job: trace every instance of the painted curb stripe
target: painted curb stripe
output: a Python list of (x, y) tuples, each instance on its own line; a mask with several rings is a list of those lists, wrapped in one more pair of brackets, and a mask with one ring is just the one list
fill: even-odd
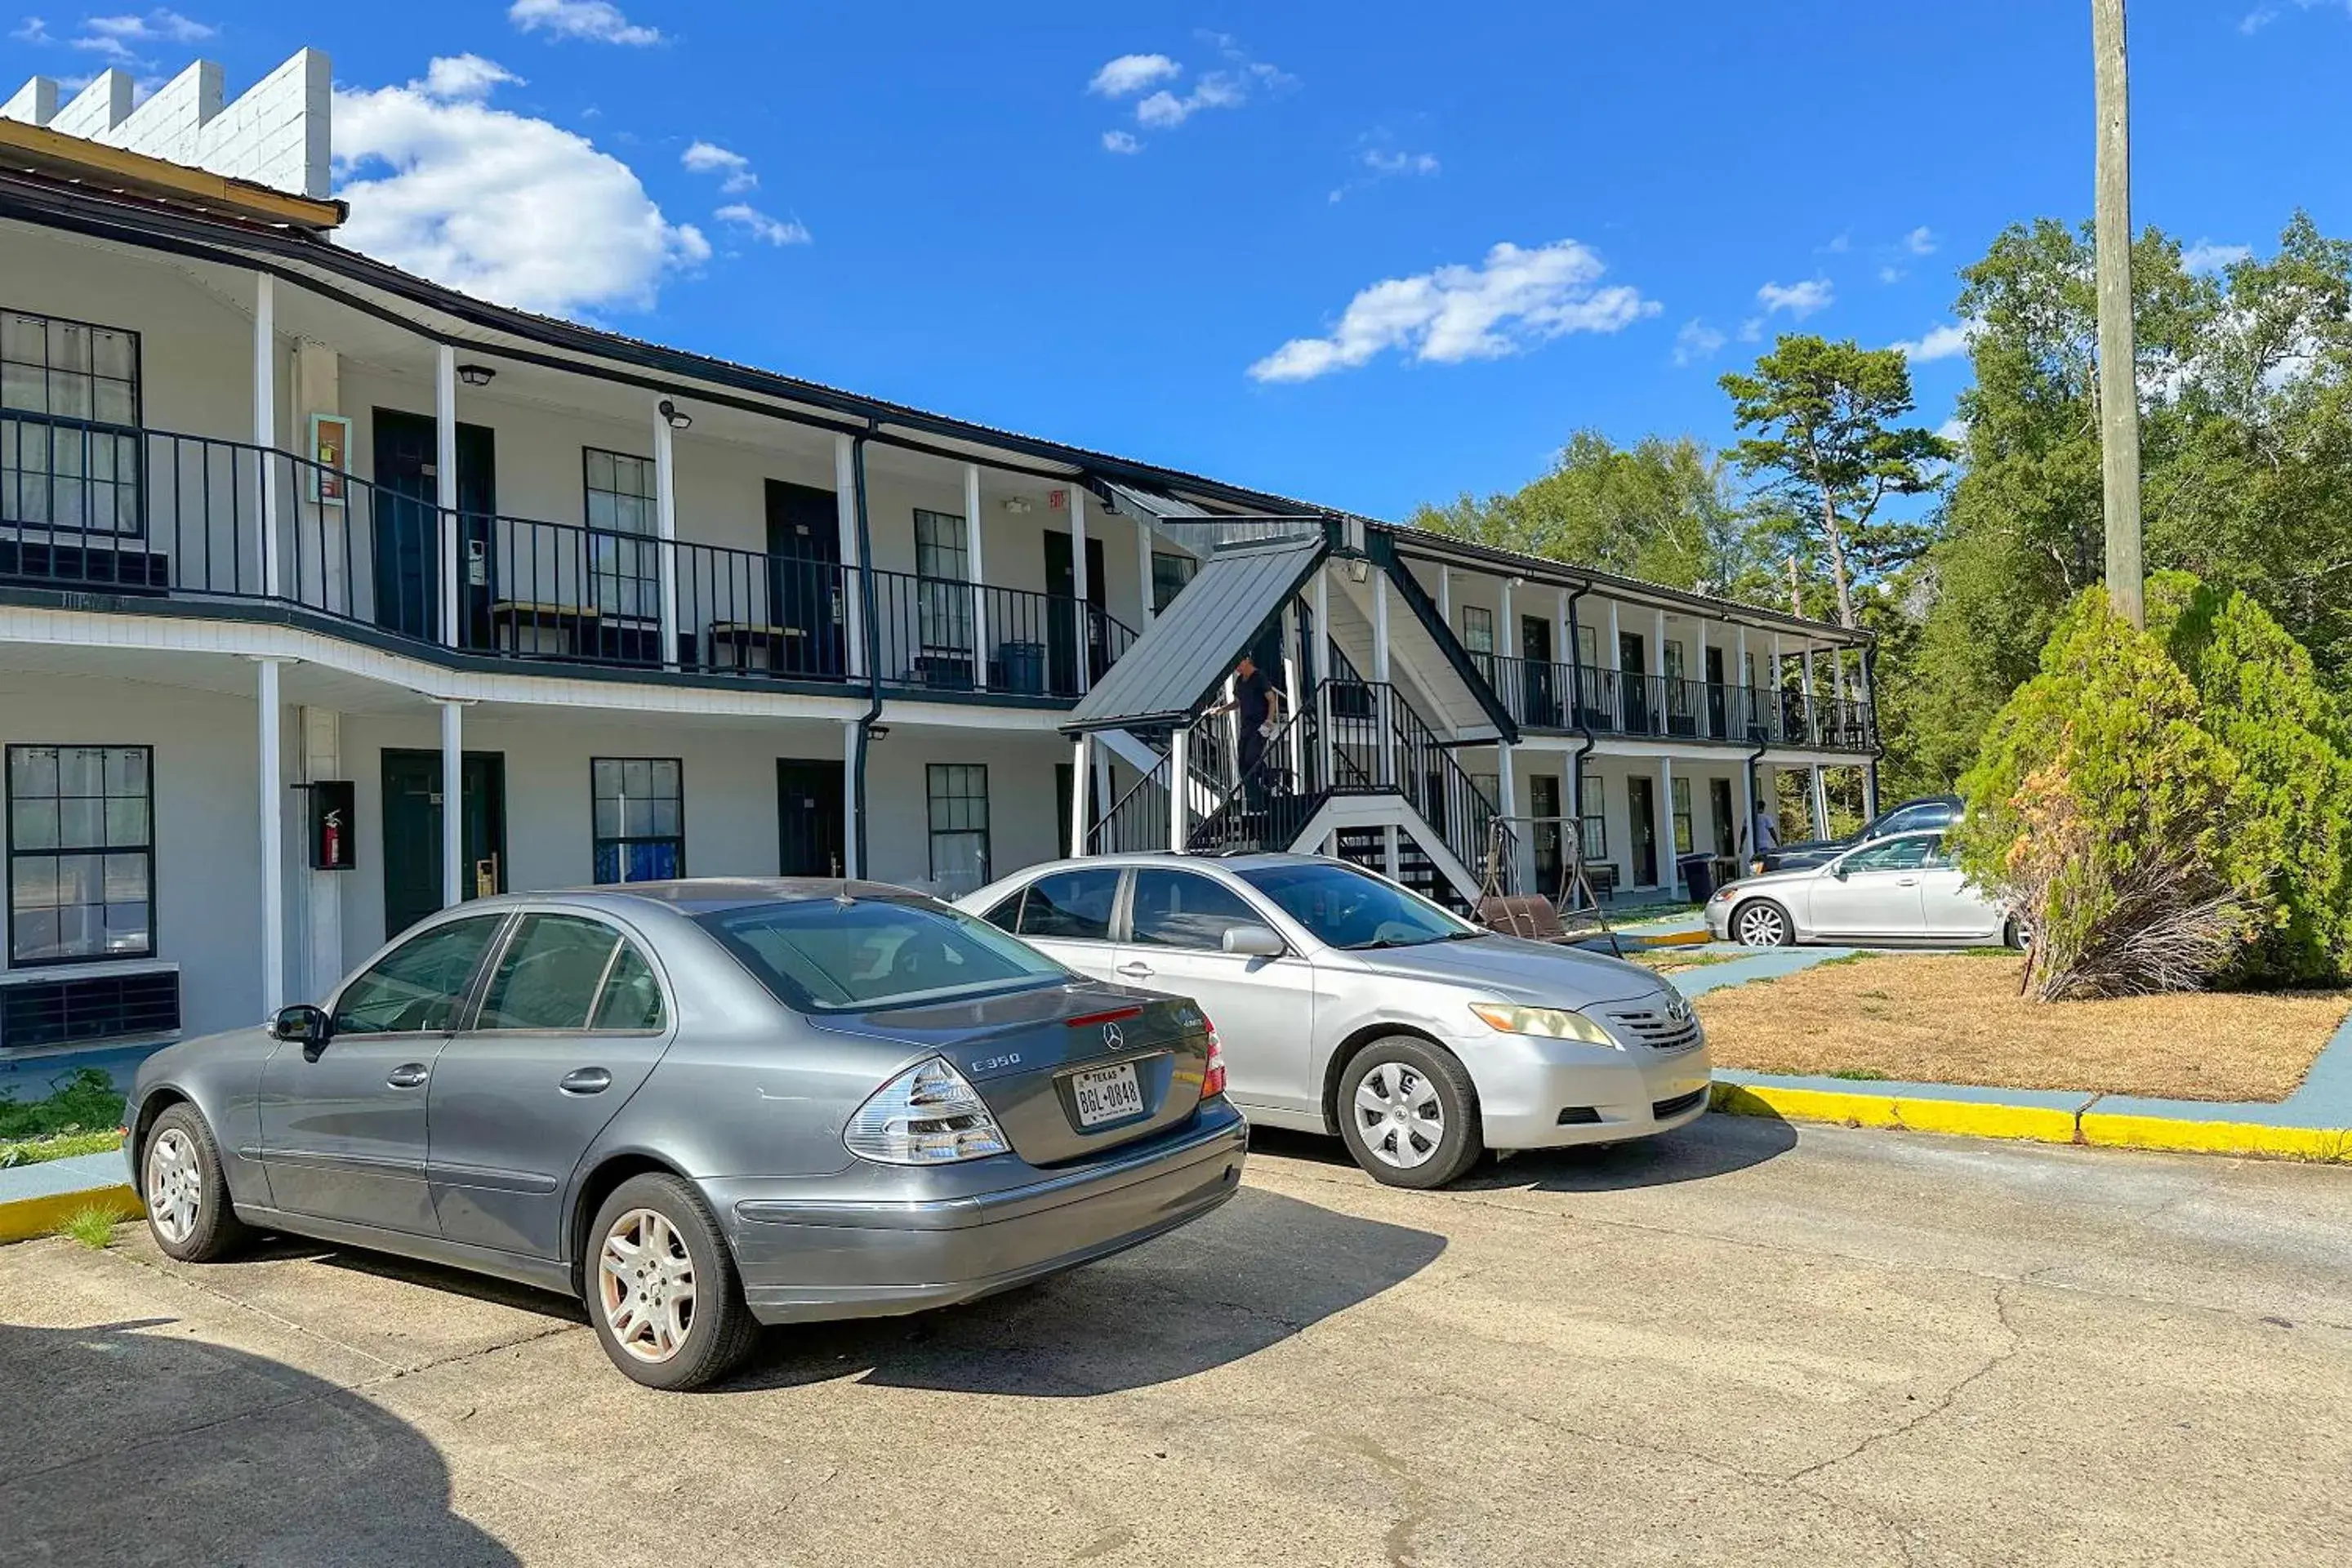
[(144, 1212), (132, 1188), (127, 1184), (0, 1203), (0, 1244), (51, 1235), (67, 1220), (83, 1209), (110, 1203), (126, 1218), (140, 1217)]
[(1731, 1114), (2066, 1144), (2084, 1144), (2168, 1152), (2262, 1155), (2313, 1161), (2352, 1163), (2352, 1131), (2211, 1121), (1947, 1100), (1716, 1082), (1713, 1088), (1713, 1109)]

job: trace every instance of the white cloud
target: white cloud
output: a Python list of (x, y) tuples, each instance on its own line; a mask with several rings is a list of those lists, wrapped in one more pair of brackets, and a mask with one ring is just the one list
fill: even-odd
[(1912, 255), (1924, 257), (1935, 253), (1939, 244), (1929, 227), (1920, 226), (1908, 232), (1903, 238), (1903, 247)]
[(1433, 155), (1427, 153), (1409, 153), (1371, 149), (1363, 153), (1362, 161), (1366, 167), (1381, 175), (1436, 175), (1441, 170), (1440, 161)]
[(723, 194), (738, 194), (757, 188), (759, 181), (746, 156), (705, 141), (696, 140), (681, 155), (682, 165), (688, 171), (702, 174), (721, 174), (723, 177), (720, 188)]
[(1181, 64), (1164, 54), (1127, 54), (1110, 60), (1098, 69), (1088, 84), (1089, 92), (1113, 98), (1123, 97), (1177, 77), (1181, 71)]
[(576, 38), (625, 46), (643, 47), (662, 42), (662, 34), (655, 27), (632, 24), (619, 8), (606, 0), (513, 0), (507, 16), (515, 27), (527, 33), (544, 29), (556, 38)]
[(1967, 423), (1958, 416), (1948, 416), (1937, 428), (1936, 434), (1944, 440), (1957, 445), (1965, 443), (1969, 428)]
[(82, 26), (92, 35), (131, 41), (183, 44), (197, 42), (213, 37), (219, 29), (165, 8), (157, 8), (143, 15), (133, 14), (87, 18)]
[(1833, 303), (1834, 294), (1831, 281), (1823, 276), (1788, 285), (1769, 281), (1759, 289), (1757, 297), (1768, 314), (1786, 310), (1799, 321)]
[(1878, 280), (1883, 284), (1891, 285), (1900, 281), (1908, 275), (1905, 268), (1889, 264), (1881, 266), (1877, 273)]
[(1725, 333), (1707, 325), (1702, 320), (1693, 319), (1685, 323), (1677, 333), (1672, 361), (1676, 366), (1685, 366), (1711, 357), (1724, 347), (1727, 340)]
[(1851, 249), (1852, 242), (1850, 232), (1842, 232), (1820, 248), (1824, 252), (1830, 254), (1845, 254)]
[(492, 89), (515, 78), (490, 60), (463, 56), (434, 60), (424, 79), (370, 90), (337, 90), (334, 102), (339, 195), (352, 203), (352, 217), (337, 235), (343, 243), (467, 292), (522, 308), (555, 312), (651, 307), (666, 277), (708, 259), (711, 247), (695, 226), (669, 223), (630, 168), (572, 132), (488, 104)]
[(1101, 144), (1105, 151), (1117, 154), (1133, 154), (1140, 152), (1144, 144), (1131, 133), (1122, 130), (1113, 130), (1102, 132)]
[(1397, 349), (1422, 362), (1446, 363), (1507, 355), (1545, 340), (1575, 331), (1613, 332), (1660, 310), (1631, 286), (1594, 287), (1605, 269), (1597, 254), (1572, 239), (1528, 250), (1507, 242), (1494, 247), (1479, 265), (1449, 265), (1418, 275), (1377, 282), (1356, 294), (1329, 336), (1293, 339), (1249, 367), (1250, 377), (1262, 382), (1297, 382), (1365, 364), (1386, 350)]
[(37, 16), (26, 16), (19, 26), (9, 34), (11, 40), (36, 45), (48, 45), (58, 41), (47, 32), (45, 19)]
[(739, 203), (719, 207), (713, 216), (720, 221), (743, 227), (754, 237), (768, 244), (780, 247), (813, 243), (813, 237), (808, 229), (796, 220), (780, 220), (745, 204)]
[(2250, 246), (2219, 243), (2201, 238), (2184, 250), (2181, 258), (2184, 268), (2193, 274), (2221, 272), (2233, 264), (2250, 259), (2253, 253)]
[(69, 40), (69, 47), (94, 53), (113, 63), (127, 65), (136, 65), (148, 63), (119, 37), (101, 34), (79, 37)]
[(1761, 341), (1765, 324), (1762, 318), (1750, 318), (1742, 321), (1738, 333), (1738, 340), (1745, 343), (1753, 343)]
[(1959, 356), (1968, 353), (1974, 340), (1982, 331), (1982, 323), (1974, 320), (1957, 323), (1941, 323), (1932, 328), (1918, 340), (1899, 341), (1888, 346), (1902, 352), (1913, 363), (1925, 363)]
[(1226, 72), (1211, 72), (1198, 79), (1190, 93), (1181, 98), (1165, 89), (1151, 93), (1136, 106), (1137, 121), (1149, 128), (1167, 129), (1181, 125), (1192, 115), (1204, 109), (1235, 108), (1246, 101), (1246, 90), (1240, 79)]

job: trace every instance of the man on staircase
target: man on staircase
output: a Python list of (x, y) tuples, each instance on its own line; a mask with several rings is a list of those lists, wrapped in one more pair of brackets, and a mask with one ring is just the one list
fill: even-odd
[(1270, 783), (1265, 763), (1267, 742), (1281, 727), (1280, 693), (1257, 667), (1252, 655), (1244, 650), (1236, 663), (1231, 698), (1209, 711), (1216, 714), (1238, 709), (1239, 727), (1238, 765), (1245, 808), (1254, 811), (1264, 810)]

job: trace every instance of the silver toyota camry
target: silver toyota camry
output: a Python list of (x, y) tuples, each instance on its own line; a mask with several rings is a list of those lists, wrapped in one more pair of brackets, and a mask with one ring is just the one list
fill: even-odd
[(1389, 880), (1328, 858), (1267, 854), (1224, 858), (1106, 857), (1040, 865), (973, 893), (960, 904), (1083, 974), (1192, 996), (1216, 1021), (1230, 1067), (1229, 1093), (1255, 1122), (1341, 1136), (1356, 1160), (1379, 1181), (1402, 1186), (1437, 1187), (1465, 1173), (1484, 1152), (1624, 1141), (1678, 1128), (1705, 1111), (1712, 1076), (1703, 1028), (1673, 985), (1633, 963), (1581, 951), (1490, 933)]
[(678, 883), (487, 900), (447, 910), (404, 934), (317, 1005), (289, 1006), (269, 1025), (171, 1046), (143, 1063), (130, 1100), (128, 1155), (158, 1246), (182, 1261), (226, 1257), (252, 1229), (290, 1232), (505, 1277), (583, 1300), (610, 1359), (627, 1375), (656, 1388), (692, 1388), (725, 1373), (764, 1323), (907, 1312), (982, 1296), (1112, 1254), (1208, 1213), (1237, 1190), (1247, 1129), (1226, 1098), (1218, 1037), (1196, 1004), (1081, 977), (984, 923), (897, 887), (834, 880)]

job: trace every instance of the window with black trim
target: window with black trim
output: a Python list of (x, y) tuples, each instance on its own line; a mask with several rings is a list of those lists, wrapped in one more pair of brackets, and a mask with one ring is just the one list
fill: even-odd
[(926, 649), (970, 650), (972, 646), (972, 593), (969, 582), (969, 542), (964, 517), (917, 508), (913, 512), (918, 584), (919, 637)]
[(1460, 611), (1462, 641), (1465, 647), (1473, 654), (1492, 655), (1495, 650), (1495, 625), (1493, 611), (1482, 606), (1465, 605)]
[(682, 764), (678, 759), (629, 759), (593, 758), (594, 880), (600, 885), (668, 879), (683, 877)]
[(944, 897), (954, 898), (990, 882), (991, 846), (987, 768), (985, 764), (932, 763), (926, 766), (930, 879)]
[(1153, 613), (1163, 613), (1197, 573), (1198, 562), (1189, 553), (1156, 552), (1152, 553), (1152, 576)]
[(1603, 863), (1609, 859), (1606, 827), (1605, 790), (1603, 780), (1580, 762), (1580, 835), (1583, 858), (1587, 864)]
[(654, 460), (593, 447), (583, 447), (586, 522), (591, 531), (591, 579), (595, 608), (604, 613), (640, 620), (657, 619), (659, 612), (657, 547), (657, 473)]
[(14, 310), (0, 311), (0, 523), (26, 523), (108, 533), (136, 534), (143, 529), (140, 493), (140, 338), (136, 332)]
[(145, 746), (19, 745), (6, 747), (9, 947), (12, 963), (21, 964), (152, 956), (154, 952), (152, 748)]
[(1689, 777), (1684, 776), (1672, 779), (1672, 806), (1675, 849), (1677, 854), (1693, 852), (1695, 843), (1692, 789)]

